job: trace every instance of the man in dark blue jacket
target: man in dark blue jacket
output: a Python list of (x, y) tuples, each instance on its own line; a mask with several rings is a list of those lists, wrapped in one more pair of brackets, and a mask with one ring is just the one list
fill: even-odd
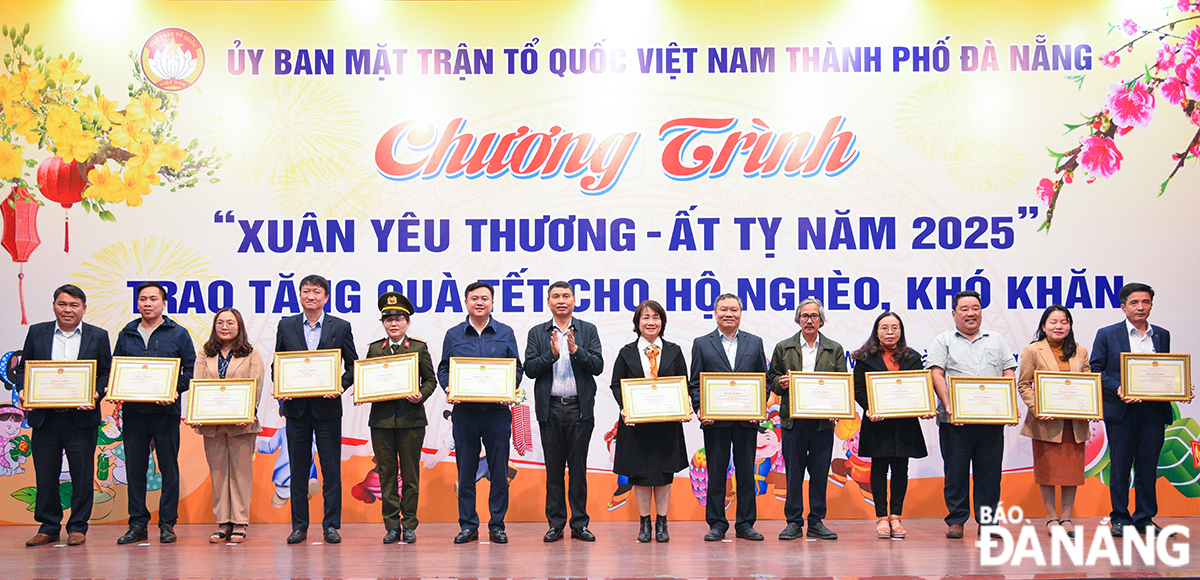
[(29, 409), (27, 420), (32, 429), (31, 452), (36, 474), (37, 493), (33, 515), (40, 525), (38, 533), (26, 542), (27, 547), (59, 542), (63, 512), (60, 500), (59, 481), (62, 458), (65, 452), (71, 478), (71, 514), (67, 522), (68, 545), (79, 545), (85, 542), (93, 506), (93, 486), (97, 440), (101, 416), (98, 406), (106, 391), (111, 363), (110, 339), (106, 330), (82, 322), (86, 307), (86, 295), (79, 287), (68, 284), (55, 289), (53, 307), (56, 321), (36, 324), (30, 327), (23, 347), (23, 360), (16, 374), (17, 389), (24, 404), (24, 374), (26, 361), (95, 360), (95, 400), (92, 405), (75, 409)]
[(153, 443), (162, 481), (159, 509), (160, 543), (173, 543), (177, 539), (172, 527), (177, 523), (180, 487), (178, 459), (180, 440), (181, 405), (179, 395), (189, 389), (195, 361), (195, 352), (192, 339), (188, 331), (163, 314), (166, 304), (166, 291), (162, 284), (149, 280), (136, 288), (137, 304), (141, 317), (130, 322), (119, 333), (113, 353), (116, 357), (178, 358), (181, 362), (174, 401), (155, 403), (127, 402), (122, 405), (122, 427), (128, 483), (127, 487), (129, 522), (128, 531), (118, 539), (118, 544), (128, 544), (146, 540), (150, 514), (146, 504), (147, 480), (150, 451)]
[[(546, 473), (546, 513), (549, 529), (542, 539), (546, 542), (555, 542), (562, 538), (567, 521), (567, 501), (569, 497), (571, 537), (585, 541), (594, 541), (596, 536), (586, 527), (591, 522), (586, 510), (587, 496), (586, 470), (588, 449), (594, 426), (595, 377), (603, 372), (602, 350), (596, 327), (590, 323), (574, 318), (575, 297), (571, 285), (563, 280), (549, 286), (548, 303), (553, 319), (530, 329), (527, 340), (525, 374), (535, 380), (534, 390), (535, 410), (542, 442)], [(569, 467), (570, 476), (569, 496), (564, 482), (564, 467)]]

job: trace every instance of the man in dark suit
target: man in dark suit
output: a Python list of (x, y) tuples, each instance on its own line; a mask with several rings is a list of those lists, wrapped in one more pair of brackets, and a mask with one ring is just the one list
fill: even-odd
[[(548, 303), (553, 319), (528, 330), (525, 373), (535, 381), (534, 389), (535, 409), (540, 431), (546, 470), (546, 495), (545, 510), (549, 528), (543, 538), (543, 542), (555, 542), (562, 538), (567, 521), (567, 500), (569, 496), (571, 512), (570, 526), (572, 538), (592, 542), (596, 536), (586, 527), (591, 522), (586, 510), (587, 494), (586, 472), (588, 448), (594, 427), (595, 377), (603, 372), (602, 350), (596, 327), (590, 323), (574, 318), (575, 298), (571, 284), (559, 280), (549, 287)], [(568, 496), (564, 480), (564, 467), (570, 467), (570, 490)]]
[[(730, 527), (725, 512), (726, 477), (732, 451), (736, 479), (737, 506), (735, 533), (738, 538), (761, 542), (763, 536), (753, 528), (756, 518), (756, 491), (754, 466), (757, 447), (758, 423), (747, 421), (717, 421), (702, 418), (701, 424), (707, 461), (708, 485), (706, 501), (706, 520), (711, 529), (704, 537), (705, 541), (721, 541)], [(695, 413), (701, 412), (701, 373), (761, 373), (765, 376), (768, 367), (761, 337), (739, 330), (742, 313), (741, 300), (734, 294), (721, 294), (714, 303), (714, 317), (717, 323), (717, 329), (693, 341), (689, 387)]]
[[(331, 544), (340, 543), (341, 481), (340, 473), (341, 425), (342, 408), (340, 395), (331, 394), (323, 397), (280, 398), (281, 415), (285, 417), (290, 462), (292, 531), (287, 540), (287, 544), (297, 544), (306, 540), (309, 521), (307, 486), (312, 463), (312, 442), (315, 436), (321, 471), (324, 511), (323, 521), (324, 541)], [(280, 352), (339, 349), (345, 370), (342, 376), (343, 391), (351, 387), (353, 380), (353, 362), (358, 359), (349, 322), (324, 313), (329, 297), (329, 283), (323, 276), (313, 274), (302, 278), (299, 286), (301, 314), (285, 318), (278, 322), (275, 351)]]
[(32, 429), (31, 451), (36, 475), (37, 494), (34, 508), (34, 517), (40, 524), (38, 532), (26, 542), (26, 546), (39, 546), (59, 541), (63, 512), (60, 501), (59, 480), (62, 458), (66, 454), (72, 484), (71, 513), (66, 525), (69, 545), (79, 545), (85, 542), (93, 506), (94, 461), (101, 415), (98, 406), (106, 391), (111, 363), (110, 339), (106, 330), (82, 322), (86, 309), (86, 295), (79, 287), (68, 284), (55, 289), (53, 307), (56, 321), (36, 324), (30, 327), (23, 348), (23, 359), (16, 375), (20, 402), (24, 403), (24, 371), (26, 361), (96, 360), (94, 404), (73, 409), (33, 409), (28, 411), (27, 420)]
[(771, 358), (768, 373), (768, 386), (780, 396), (781, 441), (786, 473), (787, 495), (783, 512), (788, 523), (778, 538), (782, 540), (794, 540), (802, 535), (804, 519), (803, 481), (806, 470), (809, 477), (809, 492), (808, 537), (836, 541), (837, 534), (822, 524), (827, 512), (826, 492), (833, 447), (835, 421), (823, 419), (795, 419), (791, 417), (789, 371), (847, 373), (847, 363), (843, 347), (818, 331), (827, 320), (822, 303), (813, 297), (802, 301), (795, 312), (795, 322), (801, 327), (799, 332), (777, 344)]
[[(1164, 443), (1164, 425), (1173, 422), (1171, 403), (1124, 398), (1121, 393), (1121, 353), (1170, 353), (1170, 334), (1166, 329), (1148, 323), (1155, 291), (1149, 286), (1138, 282), (1124, 285), (1119, 294), (1126, 320), (1100, 329), (1097, 333), (1089, 361), (1092, 372), (1101, 372), (1104, 418), (1111, 463), (1110, 469), (1111, 531), (1113, 536), (1122, 536), (1127, 525), (1144, 532), (1149, 528), (1162, 531), (1152, 519), (1157, 513), (1156, 488), (1158, 460)], [(1130, 469), (1134, 472), (1133, 484), (1136, 491), (1136, 508), (1131, 516), (1129, 509)]]
[[(381, 357), (417, 353), (419, 391), (403, 399), (372, 402), (369, 418), (372, 442), (380, 483), (382, 515), (386, 530), (383, 544), (393, 544), (399, 541), (409, 544), (416, 542), (415, 528), (420, 524), (416, 515), (419, 499), (420, 455), (428, 421), (423, 403), (436, 389), (436, 376), (426, 341), (407, 335), (414, 308), (407, 298), (396, 292), (388, 292), (380, 296), (378, 304), (386, 337), (369, 344), (366, 359)], [(401, 495), (397, 479), (398, 474), (402, 478), (404, 487)]]

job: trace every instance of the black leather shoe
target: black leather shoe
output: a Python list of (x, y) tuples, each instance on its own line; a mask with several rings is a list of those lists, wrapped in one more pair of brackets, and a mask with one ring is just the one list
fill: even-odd
[(659, 543), (664, 543), (669, 542), (669, 537), (667, 521), (667, 517), (664, 515), (657, 515), (655, 523), (655, 541)]
[(592, 532), (585, 526), (580, 528), (573, 528), (571, 531), (571, 538), (587, 542), (594, 542), (596, 538)]
[(173, 532), (173, 526), (167, 525), (162, 525), (160, 528), (160, 543), (175, 543), (177, 539), (177, 535)]
[(761, 541), (764, 539), (763, 535), (752, 528), (747, 528), (745, 529), (735, 531), (736, 537), (742, 539), (753, 541)]
[(818, 521), (809, 524), (807, 535), (809, 537), (826, 540), (836, 540), (838, 537), (836, 533), (828, 529), (822, 522)]
[(641, 516), (639, 533), (637, 537), (637, 543), (649, 543), (652, 538), (652, 529), (650, 516)]
[(415, 531), (411, 529), (403, 529), (403, 543), (407, 544), (411, 544), (416, 542), (416, 538)]
[(401, 540), (402, 532), (400, 529), (392, 529), (388, 530), (383, 539), (383, 544), (395, 544)]
[(800, 524), (790, 523), (780, 533), (778, 537), (781, 540), (794, 540), (802, 536), (803, 532), (803, 528)]
[(498, 530), (489, 530), (489, 535), (491, 543), (500, 544), (508, 544), (508, 538), (504, 530), (496, 529)]
[(715, 542), (723, 540), (726, 533), (716, 528), (712, 528), (704, 537), (704, 541), (709, 542)]
[(148, 534), (146, 528), (138, 526), (139, 527), (130, 527), (126, 533), (116, 540), (119, 545), (123, 545), (148, 540)]
[(462, 544), (478, 540), (479, 535), (477, 529), (472, 529), (470, 530), (463, 530), (458, 533), (454, 539), (454, 544)]
[(337, 529), (333, 528), (329, 528), (324, 530), (324, 539), (325, 543), (330, 544), (339, 544), (341, 541), (341, 537)]
[(286, 540), (288, 544), (298, 544), (305, 541), (307, 536), (306, 531), (300, 530), (293, 530)]
[(550, 527), (543, 537), (543, 542), (547, 543), (551, 543), (556, 542), (562, 539), (563, 537), (562, 529), (554, 527)]
[[(1156, 537), (1162, 535), (1163, 528), (1157, 524), (1151, 521), (1150, 523), (1145, 525), (1137, 526), (1138, 531), (1143, 534), (1147, 534), (1153, 528)], [(1168, 537), (1172, 537), (1176, 535), (1175, 533), (1171, 533)]]
[(1112, 524), (1110, 532), (1112, 537), (1123, 537), (1125, 525), (1117, 523)]

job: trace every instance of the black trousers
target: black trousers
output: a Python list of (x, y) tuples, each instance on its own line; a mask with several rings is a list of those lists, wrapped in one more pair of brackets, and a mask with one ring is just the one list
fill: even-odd
[[(545, 512), (549, 527), (566, 529), (568, 500), (571, 512), (570, 527), (575, 530), (588, 526), (591, 520), (587, 512), (587, 458), (590, 439), (595, 423), (594, 419), (583, 420), (577, 397), (567, 398), (551, 397), (547, 422), (539, 422), (546, 472), (546, 493)], [(564, 467), (569, 469), (569, 492), (564, 478)]]
[(319, 461), (324, 510), (322, 523), (323, 529), (340, 529), (341, 503), (341, 417), (328, 420), (317, 420), (312, 417), (311, 410), (306, 410), (301, 417), (286, 417), (286, 429), (290, 466), (291, 510), (293, 530), (307, 531), (309, 524), (308, 484), (312, 463), (312, 443), (315, 437)]
[[(908, 483), (908, 473), (909, 457), (871, 457), (871, 464), (870, 485), (877, 518), (888, 517), (890, 508), (890, 515), (900, 516), (903, 512), (903, 505)], [(889, 504), (888, 487), (888, 474), (891, 470), (891, 495)]]
[(969, 424), (958, 426), (948, 423), (939, 423), (940, 446), (944, 464), (944, 493), (948, 514), (945, 518), (946, 525), (964, 525), (970, 516), (969, 482), (973, 471), (974, 491), (974, 515), (976, 522), (982, 525), (981, 510), (983, 506), (989, 507), (994, 518), (1000, 500), (1002, 465), (1004, 446), (1004, 425)]
[(169, 525), (174, 526), (178, 519), (178, 506), (180, 489), (178, 457), (180, 442), (180, 417), (174, 413), (158, 414), (143, 414), (135, 413), (125, 415), (122, 427), (128, 482), (127, 486), (129, 521), (129, 527), (145, 527), (149, 524), (151, 515), (146, 504), (147, 482), (151, 444), (154, 448), (158, 468), (163, 478), (159, 505), (159, 526)]
[[(1120, 422), (1104, 421), (1110, 453), (1110, 498), (1111, 504), (1110, 521), (1114, 524), (1142, 526), (1150, 524), (1157, 511), (1156, 487), (1158, 462), (1164, 442), (1164, 423), (1160, 412), (1151, 409), (1149, 405), (1143, 403), (1128, 405), (1126, 414)], [(1135, 509), (1131, 516), (1129, 509), (1130, 472), (1133, 468), (1133, 486), (1136, 492)]]
[(782, 429), (782, 449), (786, 472), (787, 492), (784, 508), (785, 519), (790, 523), (803, 525), (804, 517), (803, 481), (806, 470), (809, 477), (809, 509), (808, 520), (810, 525), (822, 521), (827, 513), (826, 492), (834, 438), (834, 428), (818, 430), (817, 425), (829, 422), (823, 419), (794, 419), (793, 427)]
[[(382, 517), (387, 530), (406, 528), (415, 530), (419, 523), (416, 513), (419, 501), (420, 454), (426, 431), (425, 427), (399, 428), (385, 428), (371, 427), (372, 443), (380, 481)], [(403, 493), (401, 494), (397, 480), (398, 476), (403, 479)]]
[(453, 410), (453, 435), (458, 478), (458, 500), (460, 529), (465, 531), (478, 529), (480, 522), (476, 507), (476, 480), (481, 450), (486, 450), (490, 481), (489, 506), (490, 515), (489, 530), (505, 530), (504, 518), (507, 512), (509, 500), (507, 471), (511, 434), (511, 411), (506, 405), (487, 403), (458, 403)]
[(710, 426), (702, 428), (707, 464), (708, 486), (706, 500), (706, 520), (710, 528), (724, 533), (730, 527), (725, 512), (725, 498), (727, 486), (727, 472), (732, 453), (736, 480), (735, 487), (737, 501), (735, 530), (752, 529), (756, 521), (756, 511), (755, 459), (757, 444), (757, 428), (749, 422), (735, 422), (731, 424), (718, 427)]
[(65, 452), (70, 473), (72, 488), (70, 507), (71, 513), (66, 525), (66, 532), (87, 533), (94, 500), (93, 483), (98, 431), (98, 426), (79, 427), (72, 413), (48, 411), (41, 426), (32, 430), (31, 453), (34, 466), (37, 491), (33, 518), (40, 524), (39, 532), (52, 536), (59, 535), (62, 527), (63, 510), (60, 499), (60, 474), (62, 458)]

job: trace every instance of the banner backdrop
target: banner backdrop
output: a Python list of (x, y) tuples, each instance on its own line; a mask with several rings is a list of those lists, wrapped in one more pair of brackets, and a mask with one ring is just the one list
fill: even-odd
[[(768, 348), (797, 332), (793, 310), (806, 296), (822, 299), (829, 313), (823, 332), (852, 352), (864, 342), (878, 313), (892, 309), (904, 316), (909, 344), (922, 350), (951, 325), (950, 297), (963, 288), (983, 293), (985, 327), (1001, 334), (1016, 355), (1030, 341), (1043, 308), (1059, 302), (1073, 310), (1079, 343), (1090, 348), (1096, 329), (1123, 319), (1116, 292), (1127, 281), (1149, 282), (1158, 291), (1151, 321), (1174, 331), (1174, 352), (1196, 352), (1200, 317), (1188, 302), (1200, 281), (1196, 268), (1197, 152), (1200, 14), (1154, 2), (1017, 0), (988, 6), (945, 1), (277, 2), (3, 2), (0, 175), (5, 180), (5, 247), (13, 259), (0, 266), (0, 353), (21, 349), (28, 323), (51, 320), (52, 290), (71, 281), (88, 292), (87, 321), (115, 332), (136, 316), (132, 288), (144, 280), (163, 280), (169, 289), (167, 314), (204, 342), (216, 309), (234, 305), (244, 313), (251, 340), (270, 357), (279, 318), (299, 312), (296, 283), (308, 273), (323, 273), (333, 284), (330, 312), (351, 321), (359, 354), (383, 334), (375, 304), (382, 291), (401, 290), (416, 305), (410, 335), (427, 339), (436, 360), (445, 330), (464, 319), (463, 289), (478, 278), (497, 286), (495, 318), (515, 328), (522, 353), (527, 329), (548, 319), (547, 286), (560, 278), (576, 285), (577, 316), (598, 325), (606, 359), (589, 459), (591, 516), (598, 520), (636, 518), (628, 489), (610, 471), (617, 406), (607, 386), (617, 349), (633, 339), (631, 313), (642, 299), (658, 299), (669, 311), (665, 338), (684, 346), (713, 329), (712, 300), (725, 291), (744, 300), (743, 329), (763, 337)], [(1162, 515), (1200, 515), (1197, 407), (1178, 404), (1159, 465), (1159, 501)], [(450, 410), (441, 391), (428, 401), (420, 515), (423, 521), (456, 520)], [(344, 398), (342, 458), (346, 521), (380, 520), (366, 409)], [(266, 389), (258, 411), (265, 428), (255, 460), (254, 520), (288, 522), (284, 423)], [(28, 524), (36, 490), (21, 411), (0, 409), (0, 520)], [(844, 420), (836, 430), (829, 517), (870, 517), (869, 459), (857, 455), (858, 420)], [(95, 521), (124, 520), (126, 476), (119, 419), (107, 401), (97, 457)], [(512, 521), (541, 521), (545, 487), (537, 422), (520, 412), (533, 435), (511, 453)], [(1031, 472), (1031, 443), (1012, 426), (1005, 433), (1003, 505), (1043, 513)], [(907, 516), (945, 516), (936, 424), (923, 423), (930, 456), (912, 463)], [(776, 406), (759, 442), (760, 519), (780, 519), (785, 495)], [(184, 429), (181, 521), (211, 521), (210, 494), (200, 437)], [(677, 476), (672, 518), (703, 518), (705, 458), (698, 424), (685, 425), (691, 468)], [(1094, 423), (1076, 515), (1107, 515), (1108, 458), (1103, 424)], [(38, 175), (63, 171), (66, 177), (38, 188)]]

